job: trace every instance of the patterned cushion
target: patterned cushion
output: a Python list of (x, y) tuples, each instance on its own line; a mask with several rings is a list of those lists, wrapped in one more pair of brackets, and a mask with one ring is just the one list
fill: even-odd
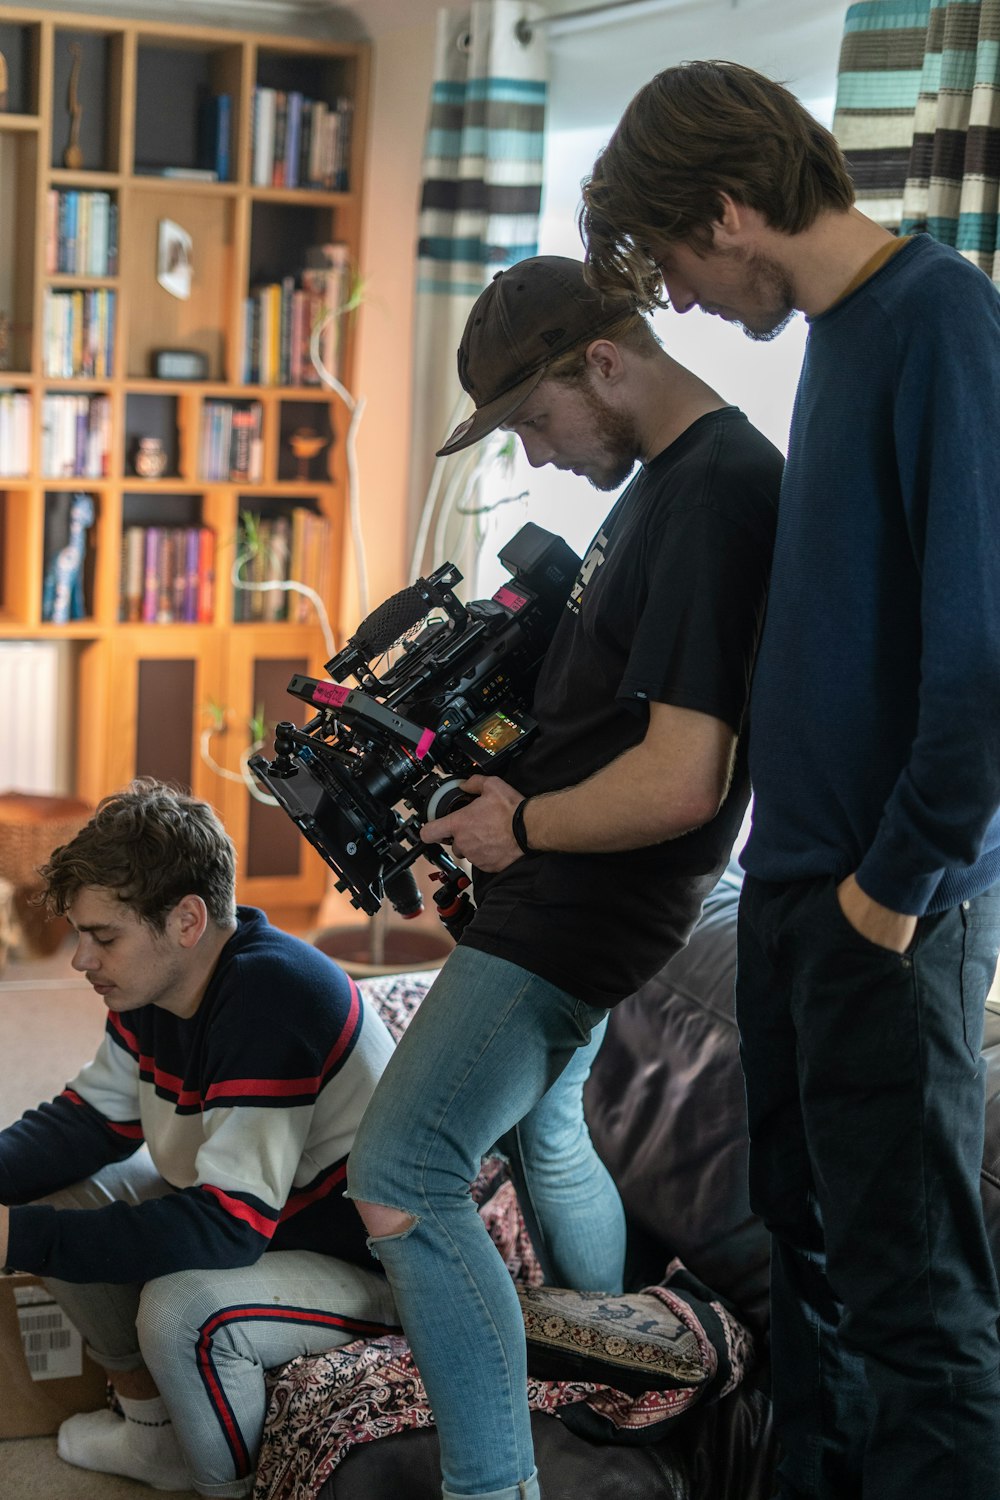
[(696, 1335), (668, 1307), (649, 1292), (614, 1298), (598, 1293), (543, 1287), (519, 1289), (529, 1347), (529, 1372), (536, 1377), (556, 1379), (589, 1379), (634, 1393), (650, 1389), (703, 1386), (708, 1374)]
[(647, 1391), (681, 1391), (699, 1399), (720, 1394), (738, 1382), (753, 1358), (750, 1335), (722, 1303), (676, 1261), (662, 1284), (618, 1297), (543, 1286), (517, 1286), (527, 1334), (529, 1374), (541, 1379), (593, 1381), (636, 1396)]

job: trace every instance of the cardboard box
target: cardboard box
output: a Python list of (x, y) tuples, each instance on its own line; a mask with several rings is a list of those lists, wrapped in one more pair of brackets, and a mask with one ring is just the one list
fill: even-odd
[(54, 1434), (65, 1418), (78, 1412), (98, 1409), (106, 1405), (106, 1380), (103, 1370), (84, 1353), (81, 1335), (36, 1276), (21, 1273), (0, 1274), (0, 1392), (0, 1440)]

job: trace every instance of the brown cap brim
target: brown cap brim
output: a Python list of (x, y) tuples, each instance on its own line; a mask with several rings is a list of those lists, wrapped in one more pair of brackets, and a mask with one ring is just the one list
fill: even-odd
[(436, 451), (436, 457), (447, 456), (465, 449), (489, 434), (511, 417), (541, 381), (548, 366), (543, 364), (522, 381), (491, 401), (478, 408), (473, 415), (458, 424), (443, 446)]

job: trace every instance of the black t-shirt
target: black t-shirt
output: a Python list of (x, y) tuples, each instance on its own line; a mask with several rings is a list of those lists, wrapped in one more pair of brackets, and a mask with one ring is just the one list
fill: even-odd
[(520, 859), (496, 876), (475, 872), (476, 914), (461, 942), (509, 960), (597, 1006), (608, 1006), (630, 994), (685, 942), (703, 899), (728, 860), (748, 799), (744, 720), (754, 657), (763, 619), (783, 461), (779, 452), (734, 407), (703, 415), (636, 476), (594, 538), (545, 658), (532, 710), (541, 728), (506, 778), (526, 796), (577, 784), (644, 738), (650, 700), (698, 710), (721, 719), (740, 735), (732, 786), (713, 821), (674, 840), (625, 853), (543, 854)]

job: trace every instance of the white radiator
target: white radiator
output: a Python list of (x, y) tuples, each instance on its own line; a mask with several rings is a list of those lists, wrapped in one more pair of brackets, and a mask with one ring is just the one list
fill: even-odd
[(0, 640), (0, 792), (13, 791), (41, 794), (64, 795), (69, 791), (68, 777), (70, 706), (69, 642)]

